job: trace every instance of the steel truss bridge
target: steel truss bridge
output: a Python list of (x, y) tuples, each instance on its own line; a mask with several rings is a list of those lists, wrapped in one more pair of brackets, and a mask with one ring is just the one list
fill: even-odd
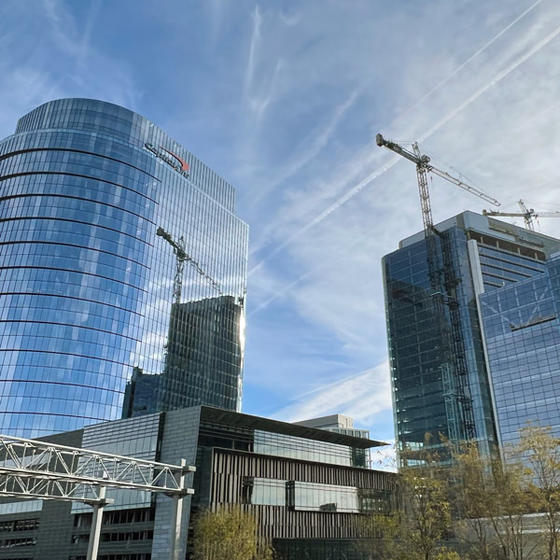
[(14, 437), (0, 434), (0, 497), (13, 497), (24, 499), (58, 500), (84, 503), (93, 507), (93, 515), (87, 556), (87, 560), (96, 560), (98, 552), (103, 510), (110, 501), (106, 497), (106, 488), (137, 490), (164, 494), (174, 499), (175, 503), (171, 525), (170, 559), (178, 559), (182, 534), (181, 525), (183, 498), (195, 491), (186, 487), (186, 475), (197, 470), (183, 459), (180, 465), (174, 465), (80, 448), (65, 446), (42, 441)]

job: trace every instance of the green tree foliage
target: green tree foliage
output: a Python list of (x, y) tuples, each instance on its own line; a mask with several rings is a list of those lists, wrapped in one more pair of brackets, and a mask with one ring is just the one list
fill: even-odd
[(434, 560), (461, 560), (460, 556), (457, 552), (452, 550), (448, 550), (447, 548), (441, 548), (437, 553), (434, 558)]
[(364, 540), (357, 541), (357, 547), (360, 552), (367, 556), (368, 560), (401, 560), (404, 556), (403, 533), (400, 515), (396, 512), (393, 514), (374, 514), (361, 519), (360, 532)]
[(195, 525), (194, 538), (194, 559), (199, 560), (273, 560), (272, 549), (258, 537), (258, 527), (254, 516), (244, 511), (239, 507), (223, 508), (216, 511), (208, 511), (201, 513)]
[(440, 542), (451, 525), (450, 505), (447, 499), (447, 485), (445, 480), (437, 476), (432, 476), (423, 469), (408, 468), (401, 473), (400, 490), (403, 511), (402, 516), (405, 541), (413, 550), (418, 551), (421, 560), (432, 560)]
[(416, 466), (401, 469), (395, 491), (395, 498), (392, 512), (386, 515), (376, 514), (366, 519), (362, 525), (362, 533), (366, 539), (360, 544), (362, 551), (367, 551), (368, 560), (456, 560), (457, 556), (441, 547), (441, 543), (451, 525), (450, 505), (447, 496), (447, 482), (445, 477), (440, 476), (441, 469), (438, 465), (438, 460), (431, 454), (421, 452), (421, 457), (416, 453), (414, 459)]
[(545, 531), (544, 536), (545, 542), (543, 558), (550, 560), (560, 560), (559, 546), (560, 532), (560, 439), (553, 436), (550, 428), (546, 428), (530, 426), (521, 430), (521, 436), (517, 452), (521, 458), (529, 467), (531, 476), (529, 491), (532, 498), (533, 509), (544, 514), (545, 524)]
[(367, 560), (498, 560), (560, 560), (560, 439), (553, 436), (549, 428), (528, 427), (520, 432), (520, 443), (506, 450), (505, 461), (496, 456), (489, 457), (480, 453), (477, 442), (466, 443), (459, 447), (448, 444), (437, 457), (424, 450), (417, 450), (406, 455), (403, 464), (410, 465), (400, 470), (395, 495), (395, 503), (390, 514), (377, 514), (363, 520), (361, 549), (367, 551)]
[(453, 505), (456, 531), (468, 543), (473, 555), (482, 560), (494, 560), (496, 546), (489, 533), (487, 518), (489, 509), (493, 507), (492, 482), (489, 472), (492, 467), (481, 459), (476, 442), (466, 444), (459, 450), (452, 450), (453, 463), (449, 473), (451, 479), (449, 499)]
[(535, 557), (535, 543), (528, 538), (526, 513), (533, 511), (531, 497), (528, 492), (529, 487), (526, 468), (519, 461), (513, 460), (503, 463), (497, 458), (481, 457), (476, 441), (464, 445), (453, 453), (453, 465), (450, 470), (450, 476), (453, 480), (451, 500), (455, 508), (456, 526), (457, 531), (469, 545), (471, 558), (483, 560), (526, 560)]

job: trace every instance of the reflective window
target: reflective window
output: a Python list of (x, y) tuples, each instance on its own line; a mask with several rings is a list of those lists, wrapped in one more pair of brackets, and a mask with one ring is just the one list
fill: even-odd
[[(234, 188), (145, 118), (116, 105), (90, 100), (67, 99), (45, 103), (19, 120), (16, 134), (0, 142), (0, 388), (0, 431), (27, 437), (80, 428), (85, 425), (154, 411), (204, 403), (235, 410), (240, 408), (243, 359), (247, 250), (247, 226), (234, 214)], [(189, 163), (190, 175), (186, 177), (147, 148), (146, 144), (164, 148)], [(179, 264), (172, 243), (156, 233), (159, 227), (184, 248), (185, 257)]]
[(243, 491), (243, 502), (254, 505), (285, 506), (302, 511), (314, 511), (348, 513), (388, 512), (390, 507), (390, 496), (388, 492), (354, 487), (273, 479), (251, 477), (244, 480)]
[(520, 429), (529, 424), (552, 427), (554, 434), (560, 437), (560, 388), (558, 384), (560, 377), (560, 283), (560, 258), (555, 258), (546, 263), (545, 272), (536, 277), (479, 295), (484, 324), (491, 377), (500, 434), (503, 445), (518, 442)]
[(286, 495), (287, 493), (286, 481), (280, 480), (261, 478), (247, 478), (244, 482), (243, 491), (244, 503), (256, 505), (287, 506), (287, 501)]
[(257, 430), (254, 431), (254, 452), (263, 454), (302, 460), (358, 467), (366, 467), (366, 454), (364, 449), (354, 449), (349, 446), (327, 442)]

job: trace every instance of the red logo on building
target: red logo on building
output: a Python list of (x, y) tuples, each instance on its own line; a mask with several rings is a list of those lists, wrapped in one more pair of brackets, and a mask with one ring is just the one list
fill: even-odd
[(189, 166), (187, 162), (176, 154), (160, 146), (160, 148), (169, 154), (173, 157), (179, 162), (181, 166), (181, 170), (187, 172), (189, 171)]
[(145, 147), (157, 157), (161, 159), (180, 173), (188, 178), (190, 169), (189, 164), (182, 158), (176, 154), (169, 150), (161, 146), (156, 147), (150, 143), (145, 143)]

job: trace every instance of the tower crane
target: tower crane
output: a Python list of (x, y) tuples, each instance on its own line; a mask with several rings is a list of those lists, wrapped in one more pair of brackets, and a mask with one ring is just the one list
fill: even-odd
[(518, 217), (522, 217), (528, 230), (534, 231), (534, 220), (538, 220), (538, 218), (545, 217), (545, 218), (560, 217), (560, 211), (548, 212), (537, 212), (532, 208), (527, 208), (524, 201), (520, 199), (518, 202), (521, 212), (520, 213), (510, 212), (501, 212), (489, 210), (483, 210), (483, 215), (488, 216)]
[(379, 133), (376, 136), (376, 142), (379, 147), (385, 147), (403, 157), (416, 164), (417, 175), (422, 213), (425, 232), (427, 236), (433, 233), (433, 224), (428, 184), (428, 173), (430, 172), (442, 178), (496, 206), (500, 206), (500, 202), (476, 188), (453, 176), (447, 172), (439, 169), (430, 164), (430, 157), (421, 153), (417, 143), (412, 143), (412, 151), (406, 149), (396, 143), (386, 139)]
[(158, 227), (156, 234), (164, 239), (172, 247), (176, 257), (176, 269), (174, 281), (174, 289), (173, 291), (175, 303), (179, 304), (181, 299), (184, 268), (186, 262), (189, 262), (200, 275), (205, 278), (210, 285), (221, 295), (223, 294), (220, 285), (209, 275), (201, 267), (191, 256), (186, 253), (184, 236), (181, 236), (176, 242), (170, 234), (161, 227)]
[(428, 173), (432, 173), (442, 178), (496, 206), (500, 206), (499, 202), (494, 198), (446, 172), (434, 167), (430, 162), (430, 157), (421, 153), (417, 143), (413, 143), (411, 151), (392, 141), (386, 139), (380, 134), (376, 134), (376, 142), (379, 147), (385, 147), (415, 164), (416, 168), (423, 222), (426, 241), (428, 273), (434, 317), (441, 339), (438, 345), (440, 349), (440, 367), (442, 390), (446, 413), (449, 439), (455, 444), (462, 440), (476, 438), (473, 408), (468, 379), (468, 369), (462, 331), (462, 318), (458, 300), (457, 287), (460, 281), (455, 272), (455, 264), (448, 236), (437, 231), (433, 223), (428, 183)]

